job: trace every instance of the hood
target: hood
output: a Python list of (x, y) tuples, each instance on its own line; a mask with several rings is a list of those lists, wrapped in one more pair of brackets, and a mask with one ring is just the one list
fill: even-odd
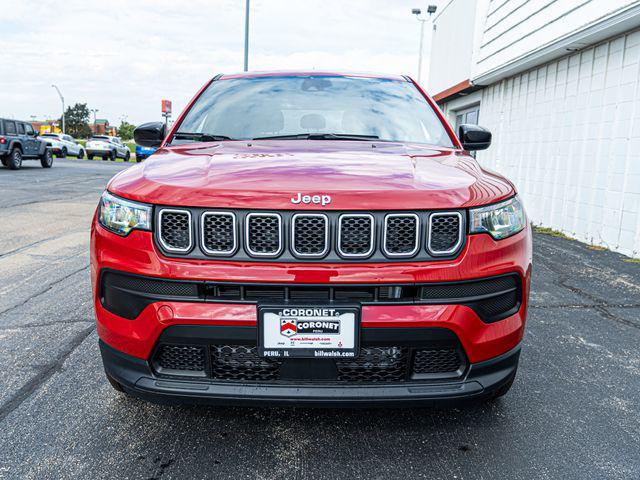
[[(395, 210), (460, 208), (487, 204), (506, 198), (514, 193), (513, 185), (501, 176), (482, 170), (473, 158), (456, 149), (397, 143), (312, 140), (235, 141), (190, 144), (161, 148), (149, 160), (117, 174), (108, 185), (109, 191), (125, 198), (147, 203), (178, 206), (226, 208), (275, 209)], [(331, 196), (331, 203), (324, 205), (317, 203), (291, 203), (300, 196)]]

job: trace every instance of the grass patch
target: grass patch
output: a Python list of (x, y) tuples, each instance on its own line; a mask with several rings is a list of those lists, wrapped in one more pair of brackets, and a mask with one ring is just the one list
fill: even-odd
[(622, 260), (625, 262), (628, 263), (640, 264), (640, 258), (627, 258)]
[(561, 238), (569, 240), (574, 240), (574, 239), (570, 237), (559, 231), (546, 227), (534, 226), (533, 228), (534, 232), (558, 238)]
[(606, 251), (607, 249), (608, 248), (596, 245), (587, 245), (587, 248), (591, 250), (598, 251)]

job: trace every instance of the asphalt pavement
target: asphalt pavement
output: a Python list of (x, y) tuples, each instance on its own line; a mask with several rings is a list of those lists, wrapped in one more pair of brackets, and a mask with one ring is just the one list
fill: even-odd
[(89, 227), (98, 198), (109, 178), (128, 165), (120, 163), (55, 159), (53, 169), (45, 170), (36, 162), (25, 162), (22, 171), (0, 170), (0, 479), (128, 478), (318, 478), (569, 479), (640, 479), (640, 265), (612, 252), (594, 250), (578, 242), (536, 233), (532, 302), (518, 376), (510, 394), (495, 403), (451, 409), (264, 409), (160, 406), (129, 398), (112, 390), (104, 377), (95, 334), (89, 279)]

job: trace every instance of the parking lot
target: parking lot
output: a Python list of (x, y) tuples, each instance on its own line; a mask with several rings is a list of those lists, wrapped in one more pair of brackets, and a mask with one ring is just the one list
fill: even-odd
[(519, 374), (512, 391), (503, 399), (487, 405), (442, 410), (420, 409), (335, 410), (174, 407), (158, 406), (125, 397), (113, 391), (104, 378), (95, 334), (89, 279), (89, 226), (98, 198), (109, 178), (129, 164), (56, 159), (52, 170), (43, 170), (37, 162), (27, 162), (17, 173), (0, 167), (0, 412), (0, 478), (455, 478), (459, 479), (526, 478), (640, 478), (640, 264), (613, 253), (591, 249), (577, 242), (536, 233), (532, 303)]

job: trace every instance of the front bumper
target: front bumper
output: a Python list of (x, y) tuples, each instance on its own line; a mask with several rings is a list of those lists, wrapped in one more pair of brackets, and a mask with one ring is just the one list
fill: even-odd
[[(130, 393), (159, 401), (233, 402), (336, 404), (396, 403), (485, 396), (509, 381), (515, 373), (525, 324), (531, 272), (531, 233), (528, 229), (507, 239), (495, 242), (489, 235), (470, 235), (461, 254), (456, 259), (430, 262), (348, 263), (331, 264), (221, 261), (167, 258), (157, 250), (150, 232), (133, 231), (126, 237), (120, 237), (105, 230), (94, 220), (91, 239), (91, 272), (97, 325), (106, 372)], [(445, 304), (363, 305), (361, 313), (362, 335), (374, 330), (391, 333), (395, 329), (403, 329), (409, 333), (424, 329), (443, 329), (454, 335), (466, 357), (465, 373), (455, 379), (410, 381), (401, 384), (333, 385), (298, 382), (252, 384), (216, 382), (212, 379), (167, 378), (154, 373), (151, 362), (154, 351), (163, 335), (172, 328), (182, 326), (228, 327), (236, 330), (257, 327), (257, 304), (230, 302), (194, 302), (155, 298), (130, 320), (115, 314), (103, 306), (100, 296), (100, 278), (105, 270), (122, 271), (141, 276), (202, 282), (276, 283), (292, 285), (416, 284), (434, 282), (451, 282), (517, 273), (520, 280), (521, 303), (518, 311), (496, 322), (487, 323), (467, 304)]]
[(458, 401), (478, 400), (489, 397), (514, 379), (519, 361), (520, 345), (493, 359), (469, 365), (464, 374), (455, 380), (426, 380), (403, 383), (384, 383), (363, 385), (292, 381), (277, 383), (254, 383), (220, 382), (183, 378), (164, 378), (155, 373), (150, 362), (125, 354), (100, 341), (100, 348), (106, 374), (121, 385), (125, 392), (140, 398), (162, 404), (213, 404), (255, 406), (277, 405), (338, 406), (420, 405)]

